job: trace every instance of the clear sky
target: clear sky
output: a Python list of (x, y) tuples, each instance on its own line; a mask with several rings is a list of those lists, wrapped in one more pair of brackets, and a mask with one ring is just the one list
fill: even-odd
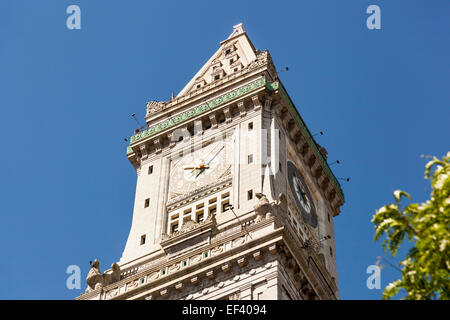
[[(349, 1), (212, 1), (46, 0), (1, 0), (0, 8), (0, 131), (4, 144), (0, 160), (0, 299), (73, 299), (86, 288), (84, 279), (89, 269), (89, 261), (98, 258), (102, 272), (120, 259), (131, 226), (136, 174), (125, 154), (127, 144), (122, 138), (131, 136), (137, 123), (129, 116), (134, 112), (142, 124), (145, 113), (145, 103), (150, 100), (168, 100), (172, 92), (178, 93), (228, 36), (235, 25), (242, 21), (256, 49), (269, 49), (277, 69), (290, 68), (279, 76), (312, 133), (322, 131), (325, 135), (315, 137), (329, 151), (329, 161), (341, 160), (331, 167), (337, 177), (351, 177), (350, 183), (342, 181), (346, 202), (335, 222), (339, 288), (342, 299), (380, 299), (381, 291), (366, 288), (366, 270), (383, 252), (379, 243), (373, 243), (373, 227), (370, 220), (376, 209), (392, 201), (392, 190), (401, 189), (408, 191), (417, 202), (429, 197), (430, 185), (422, 176), (427, 159), (420, 158), (421, 153), (440, 156), (449, 151), (450, 89), (450, 4), (449, 0), (417, 1)], [(66, 285), (66, 267), (79, 264), (83, 273), (82, 290), (67, 290)], [(381, 9), (381, 30), (369, 30), (366, 26), (366, 7), (376, 3)], [(68, 30), (66, 9), (71, 3), (81, 7), (81, 30)], [(400, 275), (393, 267), (382, 268), (381, 283), (383, 287)]]

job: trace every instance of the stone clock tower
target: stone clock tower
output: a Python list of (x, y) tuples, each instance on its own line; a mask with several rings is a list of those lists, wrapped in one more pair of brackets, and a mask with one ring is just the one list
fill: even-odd
[(327, 151), (317, 144), (279, 79), (269, 52), (255, 49), (240, 23), (213, 55), (178, 95), (165, 102), (147, 102), (146, 125), (135, 132), (127, 149), (127, 156), (137, 173), (137, 183), (131, 228), (121, 259), (102, 275), (96, 259), (87, 277), (88, 289), (77, 299), (144, 299), (148, 300), (171, 299), (256, 299), (338, 299), (333, 220), (339, 213), (344, 200), (342, 189), (327, 164)]

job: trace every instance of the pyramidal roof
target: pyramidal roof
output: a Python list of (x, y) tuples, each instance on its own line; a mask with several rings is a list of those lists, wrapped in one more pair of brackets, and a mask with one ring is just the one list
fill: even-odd
[(228, 38), (220, 43), (221, 46), (178, 94), (177, 97), (182, 96), (188, 93), (192, 90), (198, 89), (205, 85), (221, 78), (222, 77), (246, 67), (251, 63), (256, 60), (256, 51), (253, 45), (247, 35), (244, 27), (242, 23), (241, 23), (233, 27), (233, 31)]

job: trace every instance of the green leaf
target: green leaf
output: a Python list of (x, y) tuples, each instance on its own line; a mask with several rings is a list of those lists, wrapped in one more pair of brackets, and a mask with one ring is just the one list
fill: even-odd
[(415, 203), (410, 204), (401, 210), (401, 201), (402, 197), (412, 198), (409, 194), (397, 189), (393, 194), (397, 204), (389, 204), (376, 211), (372, 218), (375, 229), (375, 242), (383, 237), (382, 247), (393, 256), (397, 255), (398, 251), (406, 236), (413, 246), (401, 262), (402, 270), (402, 277), (388, 285), (383, 292), (383, 299), (391, 299), (402, 290), (406, 291), (405, 299), (450, 299), (450, 155), (450, 151), (441, 159), (434, 158), (425, 166), (425, 177), (431, 180), (432, 189), (430, 199), (421, 204)]

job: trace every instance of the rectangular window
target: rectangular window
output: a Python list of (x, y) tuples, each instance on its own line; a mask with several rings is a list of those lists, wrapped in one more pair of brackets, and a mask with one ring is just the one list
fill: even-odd
[(148, 172), (149, 175), (153, 173), (153, 165), (151, 165), (150, 167), (149, 165)]
[(200, 211), (196, 213), (196, 223), (198, 223), (202, 221), (203, 221), (204, 213), (203, 211)]
[(178, 231), (178, 222), (176, 222), (172, 224), (171, 227), (171, 233), (175, 233), (174, 232)]
[(180, 216), (179, 213), (178, 213), (171, 215), (169, 221), (169, 232), (172, 233), (178, 230), (178, 226), (179, 216)]
[(150, 199), (148, 198), (146, 199), (145, 200), (144, 208), (145, 208), (149, 207), (149, 203)]
[(229, 201), (229, 199), (222, 201), (222, 212), (224, 212), (228, 210), (230, 206)]
[(215, 214), (217, 210), (217, 206), (211, 206), (213, 207), (209, 207), (209, 214), (212, 215), (210, 214)]
[(330, 248), (330, 256), (333, 256), (333, 251), (331, 247)]
[(251, 154), (249, 155), (248, 156), (248, 164), (254, 163), (253, 162), (253, 155)]
[(250, 122), (248, 125), (248, 131), (252, 131), (253, 129), (253, 122)]
[(253, 198), (253, 191), (251, 190), (250, 189), (247, 193), (247, 199), (250, 200)]
[(146, 236), (147, 235), (143, 235), (141, 236), (140, 245), (144, 245), (145, 244)]
[(190, 215), (188, 216), (184, 216), (183, 220), (183, 224), (185, 224), (189, 221), (192, 220)]
[(279, 164), (279, 172), (282, 172), (282, 165), (280, 161)]

